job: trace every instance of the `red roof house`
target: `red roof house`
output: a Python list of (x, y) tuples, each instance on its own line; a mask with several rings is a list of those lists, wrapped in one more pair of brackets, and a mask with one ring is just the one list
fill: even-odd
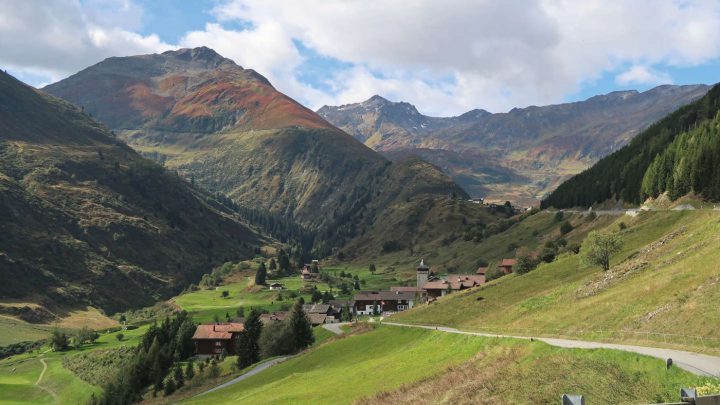
[(513, 271), (513, 267), (517, 264), (517, 260), (515, 259), (503, 259), (499, 265), (498, 263), (498, 268), (504, 272), (506, 274), (512, 273)]
[(235, 354), (236, 350), (236, 343), (240, 333), (244, 330), (244, 324), (240, 323), (214, 323), (212, 324), (202, 324), (198, 326), (192, 338), (195, 343), (196, 354), (201, 355), (221, 355), (224, 350), (226, 354)]

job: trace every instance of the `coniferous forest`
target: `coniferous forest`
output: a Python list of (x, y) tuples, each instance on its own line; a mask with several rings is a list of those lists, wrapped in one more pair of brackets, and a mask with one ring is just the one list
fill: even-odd
[[(708, 136), (716, 140), (717, 126), (705, 128), (707, 134), (703, 135), (699, 133), (705, 125), (710, 125), (708, 121), (714, 121), (720, 108), (720, 86), (715, 86), (700, 100), (679, 109), (651, 126), (636, 137), (627, 145), (616, 152), (600, 160), (597, 164), (563, 183), (542, 202), (541, 207), (569, 208), (574, 207), (586, 207), (609, 200), (620, 200), (633, 204), (639, 204), (648, 196), (652, 196), (668, 190), (673, 198), (692, 190), (709, 197), (709, 185), (704, 182), (686, 184), (686, 179), (678, 180), (676, 189), (675, 179), (690, 173), (690, 159), (700, 159), (692, 165), (697, 176), (708, 171), (714, 159), (711, 151), (700, 153), (702, 147), (697, 145), (691, 146), (695, 139), (703, 139), (709, 142)], [(667, 171), (672, 171), (672, 187), (667, 186)], [(645, 175), (652, 164), (656, 167), (652, 170), (657, 173)], [(682, 134), (686, 134), (687, 140), (675, 142)], [(656, 179), (661, 171), (663, 179)], [(720, 195), (714, 191), (715, 200)], [(683, 170), (681, 174), (674, 174), (678, 170)]]

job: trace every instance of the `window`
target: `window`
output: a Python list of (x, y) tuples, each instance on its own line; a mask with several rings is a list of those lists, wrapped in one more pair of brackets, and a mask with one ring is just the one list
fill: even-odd
[(219, 347), (222, 346), (222, 342), (220, 341), (216, 341), (215, 344), (215, 346)]

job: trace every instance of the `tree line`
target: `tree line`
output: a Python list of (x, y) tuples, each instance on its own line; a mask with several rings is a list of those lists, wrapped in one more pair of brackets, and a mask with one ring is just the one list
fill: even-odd
[(715, 86), (702, 98), (675, 111), (642, 132), (624, 147), (597, 162), (594, 166), (573, 177), (562, 184), (540, 203), (542, 208), (553, 207), (557, 208), (586, 207), (609, 200), (618, 199), (629, 203), (638, 204), (643, 201), (642, 187), (647, 170), (657, 157), (663, 154), (679, 135), (694, 130), (705, 121), (713, 119), (720, 108), (720, 86)]

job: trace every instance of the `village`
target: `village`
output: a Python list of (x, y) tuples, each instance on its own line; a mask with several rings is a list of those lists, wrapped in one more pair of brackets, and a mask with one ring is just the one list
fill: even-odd
[[(416, 268), (416, 285), (392, 286), (385, 290), (361, 290), (356, 292), (350, 300), (330, 300), (326, 303), (303, 303), (302, 309), (313, 327), (340, 322), (365, 316), (390, 316), (395, 313), (408, 310), (418, 305), (431, 303), (449, 294), (478, 287), (486, 283), (487, 266), (477, 268), (474, 274), (459, 274), (435, 275), (423, 259)], [(198, 325), (193, 337), (197, 356), (216, 356), (235, 355), (238, 337), (245, 330), (242, 319), (205, 323)], [(313, 260), (311, 264), (304, 265), (300, 271), (299, 278), (305, 283), (312, 283), (320, 278), (320, 269), (318, 260)], [(260, 319), (264, 325), (283, 322), (289, 317), (289, 311), (273, 311), (261, 313)], [(503, 259), (496, 266), (503, 274), (511, 274), (516, 263), (516, 259)], [(266, 288), (271, 291), (282, 291), (286, 288), (281, 282), (272, 282)]]

